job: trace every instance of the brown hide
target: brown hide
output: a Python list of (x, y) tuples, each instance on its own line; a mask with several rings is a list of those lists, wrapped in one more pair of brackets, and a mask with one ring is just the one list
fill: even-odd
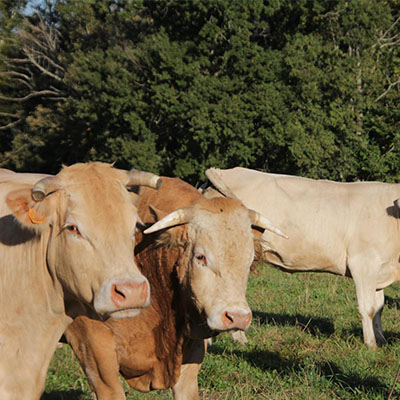
[(190, 185), (183, 181), (177, 178), (169, 178), (163, 177), (163, 182), (162, 187), (159, 192), (152, 189), (145, 188), (141, 188), (140, 193), (139, 202), (137, 206), (139, 214), (144, 222), (154, 222), (154, 218), (152, 216), (148, 206), (149, 204), (167, 213), (177, 209), (189, 206), (204, 198), (201, 194)]
[[(148, 278), (151, 289), (151, 305), (138, 316), (130, 319), (110, 319), (105, 322), (93, 321), (85, 317), (80, 317), (70, 326), (65, 335), (78, 357), (87, 375), (90, 385), (99, 398), (123, 398), (118, 377), (118, 369), (132, 388), (144, 392), (154, 389), (170, 389), (176, 382), (179, 376), (183, 355), (183, 347), (191, 345), (193, 341), (188, 337), (187, 310), (183, 309), (189, 299), (184, 300), (179, 284), (178, 275), (183, 275), (187, 258), (185, 254), (186, 226), (171, 228), (168, 233), (147, 235), (137, 234), (135, 251), (137, 264), (142, 273)], [(141, 189), (138, 211), (140, 217), (146, 225), (156, 221), (154, 213), (166, 214), (176, 209), (188, 206), (203, 198), (193, 187), (178, 179), (164, 178), (160, 192), (146, 188)], [(173, 246), (170, 242), (170, 235), (173, 235)], [(155, 212), (149, 208), (150, 203), (154, 208)], [(198, 340), (199, 344), (203, 347), (202, 340)], [(158, 219), (165, 215), (158, 215)]]

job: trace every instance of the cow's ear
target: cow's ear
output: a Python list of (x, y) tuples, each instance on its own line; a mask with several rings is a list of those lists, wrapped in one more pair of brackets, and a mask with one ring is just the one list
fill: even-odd
[[(156, 232), (157, 237), (156, 242), (158, 246), (163, 246), (176, 247), (184, 245), (181, 239), (182, 233), (182, 227), (178, 226), (170, 229), (161, 230)], [(151, 224), (146, 224), (146, 227), (148, 230), (153, 222), (154, 224), (161, 220), (169, 214), (169, 213), (154, 206), (150, 205), (148, 206), (151, 216)]]
[(35, 230), (45, 227), (49, 223), (50, 215), (52, 214), (51, 199), (47, 198), (41, 201), (35, 201), (32, 197), (32, 188), (25, 188), (10, 192), (6, 198), (6, 202), (12, 213), (21, 224)]
[(152, 205), (149, 205), (149, 211), (152, 218), (152, 221), (150, 222), (156, 222), (160, 220), (168, 214), (168, 212), (166, 212)]
[(130, 193), (130, 194), (132, 202), (135, 206), (136, 207), (137, 207), (139, 200), (139, 195), (137, 193), (133, 192)]

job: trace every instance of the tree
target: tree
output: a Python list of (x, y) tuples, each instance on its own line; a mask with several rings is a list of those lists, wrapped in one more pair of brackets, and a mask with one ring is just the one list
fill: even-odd
[(289, 112), (283, 121), (292, 167), (289, 172), (302, 175), (348, 181), (356, 179), (395, 179), (398, 162), (397, 134), (395, 127), (398, 120), (398, 109), (396, 105), (399, 93), (397, 86), (399, 46), (400, 27), (399, 23), (399, 8), (391, 9), (387, 2), (349, 1), (302, 1), (286, 3), (284, 9), (279, 9), (279, 14), (284, 16), (279, 23), (283, 34), (292, 30), (293, 34), (286, 34), (287, 42), (281, 42), (283, 59), (281, 79), (292, 93), (288, 106)]
[[(3, 101), (4, 113), (15, 113), (16, 119), (3, 115), (3, 134), (0, 140), (4, 155), (0, 165), (9, 167), (54, 172), (62, 164), (96, 159), (112, 162), (123, 168), (135, 167), (185, 178), (193, 183), (204, 178), (203, 171), (210, 166), (225, 167), (242, 166), (270, 171), (347, 181), (358, 179), (396, 180), (400, 154), (398, 101), (400, 83), (400, 3), (396, 0), (390, 2), (359, 0), (309, 0), (264, 2), (260, 0), (250, 2), (221, 0), (190, 1), (144, 0), (110, 0), (99, 2), (84, 0), (57, 0), (44, 3), (37, 13), (18, 22), (18, 29), (7, 30), (15, 41), (3, 54), (1, 85), (2, 97), (29, 98), (22, 102)], [(13, 60), (27, 60), (26, 64), (12, 63)], [(25, 72), (29, 79), (16, 74)]]

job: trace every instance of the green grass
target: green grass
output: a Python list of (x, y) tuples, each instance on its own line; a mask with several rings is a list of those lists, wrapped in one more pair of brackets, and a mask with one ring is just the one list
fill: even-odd
[[(400, 363), (400, 290), (400, 284), (396, 284), (385, 290), (386, 304), (383, 316), (383, 327), (388, 343), (377, 351), (369, 350), (362, 342), (361, 320), (357, 310), (353, 280), (326, 274), (287, 274), (266, 266), (260, 266), (258, 275), (251, 274), (248, 292), (248, 299), (254, 315), (252, 325), (247, 334), (249, 345), (243, 345), (233, 342), (228, 334), (222, 334), (214, 339), (205, 360), (199, 378), (201, 398), (205, 400), (266, 399), (342, 399), (387, 399)], [(57, 350), (53, 358), (46, 383), (46, 391), (41, 400), (77, 399), (82, 400), (91, 398), (87, 383), (78, 363), (68, 347)], [(170, 391), (155, 392), (145, 395), (131, 390), (125, 385), (128, 399), (172, 399)], [(400, 398), (400, 381), (391, 399)]]

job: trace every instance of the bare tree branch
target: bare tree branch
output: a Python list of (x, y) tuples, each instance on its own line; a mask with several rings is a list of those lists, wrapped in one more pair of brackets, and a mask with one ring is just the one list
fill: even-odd
[(36, 57), (38, 61), (41, 60), (45, 60), (55, 68), (63, 72), (65, 71), (63, 67), (59, 65), (55, 62), (49, 57), (46, 54), (31, 48), (27, 48), (29, 47), (23, 49), (28, 55), (29, 60), (30, 59), (29, 55), (33, 56), (31, 57)]
[(12, 76), (19, 77), (26, 80), (31, 80), (31, 76), (26, 75), (16, 71), (1, 71), (0, 74), (0, 76), (5, 76), (9, 75)]
[(383, 37), (387, 37), (389, 34), (395, 27), (400, 21), (400, 15), (391, 26), (383, 35)]
[(24, 120), (24, 118), (20, 118), (19, 120), (12, 122), (6, 125), (0, 126), (0, 130), (5, 130), (13, 127), (20, 123)]
[(47, 75), (56, 80), (62, 82), (62, 78), (54, 74), (40, 64), (35, 58), (28, 48), (24, 48), (24, 50), (28, 56), (29, 59), (31, 63), (35, 66), (42, 72), (46, 75)]
[(389, 84), (389, 85), (385, 91), (375, 99), (375, 102), (377, 102), (385, 96), (386, 96), (389, 91), (394, 87), (399, 84), (400, 84), (400, 79), (396, 81)]
[(400, 42), (400, 32), (394, 33), (393, 32), (393, 31), (400, 22), (400, 15), (389, 28), (377, 38), (377, 42), (371, 47), (374, 48), (378, 46), (380, 48), (386, 47), (391, 46), (389, 47), (397, 46)]
[(16, 114), (8, 113), (4, 112), (0, 112), (0, 116), (4, 116), (14, 118), (18, 118), (20, 117)]
[(14, 80), (27, 87), (29, 88), (27, 89), (33, 89), (33, 85), (27, 81), (26, 81), (22, 79), (16, 78)]
[(49, 101), (62, 101), (65, 97), (66, 83), (64, 79), (65, 70), (59, 58), (59, 48), (61, 35), (55, 26), (48, 26), (39, 14), (37, 22), (32, 22), (25, 17), (24, 24), (10, 44), (15, 47), (17, 56), (9, 57), (4, 60), (5, 71), (0, 71), (0, 76), (9, 80), (17, 90), (10, 95), (0, 95), (0, 101), (19, 104), (20, 110), (14, 114), (2, 112), (0, 116), (3, 120), (3, 124), (0, 124), (0, 129), (3, 130), (11, 128), (25, 120), (32, 110), (30, 109), (31, 105), (24, 106), (25, 103), (32, 99), (45, 98)]
[(40, 91), (36, 91), (32, 92), (25, 96), (20, 98), (8, 97), (0, 95), (0, 100), (14, 102), (24, 102), (34, 97), (51, 95), (55, 95), (60, 96), (61, 93), (56, 91), (50, 90), (42, 90)]
[(25, 86), (29, 89), (33, 89), (33, 81), (32, 76), (15, 71), (3, 71), (5, 72), (0, 72), (0, 76), (7, 76), (11, 77), (9, 79)]
[(11, 65), (14, 63), (17, 64), (24, 64), (29, 63), (29, 59), (27, 58), (10, 58), (5, 61), (6, 64)]
[(399, 37), (399, 39), (389, 42), (387, 42), (383, 44), (380, 45), (380, 48), (387, 47), (392, 47), (396, 46), (400, 44), (400, 37), (399, 35), (396, 35), (396, 37)]

